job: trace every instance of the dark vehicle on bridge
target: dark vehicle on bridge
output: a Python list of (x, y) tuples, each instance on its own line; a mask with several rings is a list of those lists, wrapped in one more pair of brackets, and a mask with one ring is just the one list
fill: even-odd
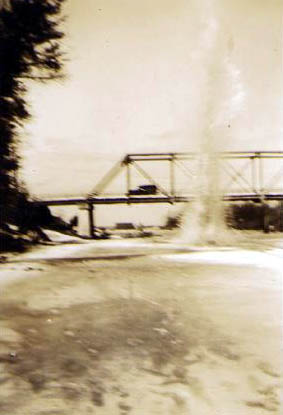
[(131, 189), (128, 194), (131, 195), (155, 195), (158, 191), (157, 186), (155, 185), (142, 185), (135, 189)]

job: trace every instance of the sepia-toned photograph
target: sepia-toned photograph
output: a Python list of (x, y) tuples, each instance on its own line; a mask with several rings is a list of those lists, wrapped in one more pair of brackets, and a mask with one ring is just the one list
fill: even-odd
[(279, 415), (283, 413), (282, 375), (283, 343), (283, 0), (0, 0), (0, 415)]

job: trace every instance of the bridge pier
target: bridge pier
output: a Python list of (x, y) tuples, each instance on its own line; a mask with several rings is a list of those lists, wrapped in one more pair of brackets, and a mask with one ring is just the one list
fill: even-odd
[(282, 232), (283, 232), (283, 200), (279, 201), (279, 231)]
[(263, 217), (262, 221), (263, 231), (265, 233), (269, 233), (270, 229), (269, 227), (270, 223), (270, 209), (268, 203), (267, 204), (264, 200), (262, 203)]
[(94, 219), (94, 207), (92, 203), (88, 203), (87, 205), (88, 217), (88, 233), (90, 238), (94, 238), (94, 228), (95, 224)]

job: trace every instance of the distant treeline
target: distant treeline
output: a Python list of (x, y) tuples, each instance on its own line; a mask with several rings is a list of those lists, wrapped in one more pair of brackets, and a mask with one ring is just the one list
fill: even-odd
[[(262, 230), (260, 229), (279, 231), (283, 231), (283, 207), (279, 203), (275, 206), (271, 206), (265, 203), (244, 202), (246, 203), (234, 203), (227, 206), (225, 213), (228, 225), (236, 229), (251, 230)], [(165, 228), (170, 229), (180, 227), (182, 223), (182, 214), (178, 214), (173, 216), (169, 216), (166, 221)]]
[(232, 204), (228, 206), (227, 213), (228, 221), (229, 225), (237, 229), (254, 230), (264, 229), (267, 230), (283, 231), (283, 215), (282, 208), (279, 204), (275, 206), (271, 206), (266, 203), (258, 203), (248, 202), (246, 203)]

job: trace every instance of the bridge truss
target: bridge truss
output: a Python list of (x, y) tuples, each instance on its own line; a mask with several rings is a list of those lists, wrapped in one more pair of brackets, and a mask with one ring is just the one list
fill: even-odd
[[(197, 193), (199, 173), (200, 169), (205, 168), (207, 154), (189, 152), (185, 153), (158, 153), (128, 154), (111, 168), (98, 182), (92, 191), (84, 197), (43, 200), (34, 203), (48, 206), (71, 205), (85, 205), (88, 211), (90, 236), (93, 236), (94, 222), (93, 211), (95, 205), (123, 204), (127, 205), (134, 204), (163, 203), (183, 203), (194, 199)], [(220, 193), (225, 201), (252, 201), (264, 203), (268, 201), (280, 201), (283, 207), (283, 152), (277, 151), (258, 151), (254, 152), (225, 152), (212, 154), (212, 159), (217, 161), (217, 175), (220, 185)], [(152, 194), (144, 194), (132, 191), (141, 185), (150, 185), (157, 190)]]
[[(194, 198), (198, 184), (199, 170), (205, 164), (204, 155), (196, 153), (152, 153), (148, 154), (129, 154), (119, 162), (102, 178), (88, 195), (88, 199), (95, 199), (96, 203), (151, 203), (164, 201), (168, 203), (181, 202)], [(283, 152), (226, 152), (212, 155), (212, 158), (218, 161), (218, 174), (221, 190), (224, 200), (283, 200)], [(158, 195), (142, 196), (132, 196), (131, 192), (138, 183), (149, 184), (156, 187)], [(119, 195), (106, 193), (111, 184), (120, 175), (120, 188)]]

